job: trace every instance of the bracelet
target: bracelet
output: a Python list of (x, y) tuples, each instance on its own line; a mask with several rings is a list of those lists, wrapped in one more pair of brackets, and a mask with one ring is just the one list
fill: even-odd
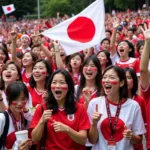
[(3, 98), (0, 98), (0, 102), (3, 101)]

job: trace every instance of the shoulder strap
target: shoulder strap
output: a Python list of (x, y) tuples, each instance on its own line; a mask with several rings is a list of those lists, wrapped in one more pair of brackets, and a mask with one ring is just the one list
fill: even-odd
[(7, 111), (3, 111), (2, 113), (3, 113), (6, 119), (4, 128), (3, 133), (0, 138), (0, 150), (3, 146), (4, 149), (5, 145), (5, 144), (8, 132), (9, 124), (9, 116)]

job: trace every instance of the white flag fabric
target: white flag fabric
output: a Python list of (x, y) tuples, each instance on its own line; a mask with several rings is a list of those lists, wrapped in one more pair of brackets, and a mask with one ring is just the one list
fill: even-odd
[(14, 11), (15, 11), (15, 9), (14, 4), (9, 4), (11, 5), (2, 6), (2, 10), (3, 9), (5, 15), (10, 13)]
[(85, 9), (82, 12), (75, 16), (55, 26), (54, 27), (43, 32), (41, 33), (45, 36), (49, 37), (49, 38), (54, 40), (58, 40), (61, 45), (64, 49), (67, 55), (69, 55), (91, 47), (100, 43), (100, 42), (105, 36), (105, 29), (104, 22), (105, 14), (104, 5), (104, 1), (102, 0), (97, 0), (94, 2)]

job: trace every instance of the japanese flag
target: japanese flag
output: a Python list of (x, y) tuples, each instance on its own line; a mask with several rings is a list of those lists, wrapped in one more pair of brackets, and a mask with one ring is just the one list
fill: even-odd
[(5, 15), (10, 13), (14, 11), (15, 11), (14, 4), (9, 4), (11, 5), (2, 6), (2, 8), (4, 12)]
[(67, 55), (73, 54), (74, 53), (91, 47), (96, 45), (100, 43), (100, 42), (105, 36), (104, 18), (105, 16), (104, 4), (103, 0), (97, 0), (94, 2), (85, 9), (82, 12), (75, 16), (55, 26), (54, 27), (43, 32), (41, 33), (45, 36), (49, 37), (49, 38), (54, 40), (58, 40), (61, 45), (64, 49)]

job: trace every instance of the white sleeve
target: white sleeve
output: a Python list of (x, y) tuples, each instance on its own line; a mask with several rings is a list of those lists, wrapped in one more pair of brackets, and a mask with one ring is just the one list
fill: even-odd
[(135, 135), (141, 135), (145, 133), (146, 131), (143, 119), (140, 107), (138, 105), (135, 110), (133, 123), (132, 130)]
[(6, 120), (6, 119), (3, 113), (0, 113), (0, 138), (3, 133), (4, 128)]
[(94, 112), (94, 110), (91, 102), (93, 101), (91, 101), (88, 106), (88, 107), (87, 111), (90, 122), (92, 125), (92, 116)]
[(29, 94), (29, 98), (26, 104), (26, 107), (29, 109), (33, 107), (32, 104), (32, 97), (30, 93)]

